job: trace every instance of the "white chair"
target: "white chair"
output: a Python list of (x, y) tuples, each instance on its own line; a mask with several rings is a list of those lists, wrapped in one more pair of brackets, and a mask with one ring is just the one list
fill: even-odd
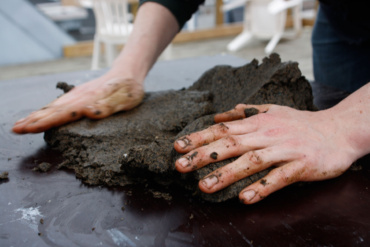
[(265, 48), (265, 54), (270, 54), (274, 49), (284, 33), (286, 22), (287, 10), (291, 8), (292, 10), (294, 28), (296, 35), (300, 34), (302, 27), (301, 16), (302, 0), (235, 0), (225, 4), (222, 8), (223, 12), (228, 11), (238, 7), (245, 6), (243, 25), (243, 32), (240, 34), (228, 44), (227, 49), (230, 51), (236, 51), (243, 47), (254, 37), (264, 39), (271, 39)]
[(96, 29), (94, 39), (94, 45), (92, 63), (92, 69), (98, 69), (101, 56), (101, 43), (104, 43), (105, 53), (106, 65), (111, 66), (117, 55), (116, 45), (121, 45), (126, 43), (134, 25), (131, 23), (132, 17), (128, 10), (128, 4), (127, 0), (93, 0), (93, 6), (96, 22)]

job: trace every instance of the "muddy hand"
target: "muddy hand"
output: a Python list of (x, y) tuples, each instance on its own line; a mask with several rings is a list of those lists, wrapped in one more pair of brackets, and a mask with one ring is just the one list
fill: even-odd
[(124, 110), (130, 110), (139, 104), (142, 100), (144, 93), (142, 84), (138, 83), (131, 79), (119, 78), (115, 78), (104, 81), (100, 78), (74, 88), (69, 92), (63, 95), (46, 106), (39, 110), (32, 113), (27, 117), (16, 122), (13, 127), (13, 131), (18, 134), (42, 132), (51, 128), (86, 117), (94, 119), (98, 119), (106, 117), (116, 112)]
[(274, 192), (286, 186), (299, 181), (311, 181), (327, 179), (338, 176), (347, 170), (351, 164), (356, 159), (353, 148), (349, 146), (347, 140), (341, 135), (336, 134), (341, 131), (338, 123), (330, 113), (325, 111), (317, 112), (311, 112), (299, 111), (291, 108), (274, 105), (263, 105), (259, 106), (245, 105), (239, 105), (232, 110), (215, 116), (215, 122), (230, 121), (219, 123), (199, 132), (182, 137), (175, 141), (174, 147), (179, 153), (187, 153), (176, 161), (176, 169), (183, 173), (189, 172), (215, 162), (233, 157), (239, 157), (238, 159), (204, 177), (199, 183), (200, 189), (206, 193), (212, 193), (222, 189), (234, 183), (239, 180), (270, 167), (276, 167), (262, 179), (252, 184), (241, 191), (239, 197), (242, 202), (249, 204), (257, 202)]

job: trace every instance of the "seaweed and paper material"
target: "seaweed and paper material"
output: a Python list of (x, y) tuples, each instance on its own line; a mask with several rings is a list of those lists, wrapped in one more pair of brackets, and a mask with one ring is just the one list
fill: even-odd
[(198, 170), (185, 174), (178, 173), (175, 169), (175, 160), (181, 156), (173, 148), (173, 143), (177, 138), (195, 131), (201, 130), (214, 124), (213, 119), (214, 114), (232, 109), (239, 103), (254, 104), (264, 104), (268, 103), (284, 105), (303, 110), (316, 110), (314, 105), (311, 86), (306, 79), (302, 76), (297, 63), (293, 62), (282, 63), (278, 54), (273, 54), (259, 65), (257, 60), (238, 68), (227, 66), (217, 66), (204, 73), (192, 86), (184, 90), (174, 91), (150, 92), (146, 93), (143, 103), (131, 111), (117, 113), (105, 119), (99, 120), (82, 119), (64, 126), (46, 131), (44, 137), (47, 143), (62, 152), (65, 160), (61, 166), (74, 170), (77, 177), (86, 183), (95, 185), (102, 184), (109, 186), (122, 186), (133, 183), (145, 182), (149, 180), (163, 184), (176, 183), (197, 193), (193, 193), (208, 201), (219, 202), (232, 198), (237, 197), (240, 190), (267, 174), (268, 170), (256, 174), (239, 181), (221, 191), (211, 194), (205, 194), (198, 189), (198, 181), (212, 171), (231, 162), (235, 158), (211, 164)]

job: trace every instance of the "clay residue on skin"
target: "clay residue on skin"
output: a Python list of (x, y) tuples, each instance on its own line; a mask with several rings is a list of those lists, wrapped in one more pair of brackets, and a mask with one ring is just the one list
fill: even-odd
[(191, 145), (191, 140), (189, 139), (185, 136), (186, 137), (179, 138), (178, 140), (183, 142), (184, 145), (183, 148), (184, 149)]
[(224, 123), (219, 123), (218, 126), (219, 126), (222, 133), (226, 133), (229, 129)]
[(218, 66), (206, 72), (192, 86), (185, 90), (156, 92), (146, 94), (142, 104), (130, 111), (118, 113), (99, 121), (84, 119), (47, 131), (44, 137), (47, 143), (62, 152), (65, 160), (60, 167), (71, 169), (75, 171), (77, 177), (87, 184), (114, 186), (124, 186), (131, 183), (144, 183), (150, 180), (165, 185), (176, 183), (192, 192), (191, 193), (208, 201), (219, 202), (237, 197), (240, 191), (247, 186), (263, 178), (270, 170), (263, 171), (245, 178), (220, 191), (210, 194), (202, 193), (198, 186), (198, 182), (212, 172), (234, 161), (237, 157), (217, 162), (217, 155), (210, 156), (215, 162), (194, 171), (184, 174), (177, 172), (175, 168), (175, 161), (183, 155), (176, 152), (173, 147), (174, 141), (181, 137), (186, 146), (191, 145), (190, 140), (185, 137), (190, 134), (214, 125), (214, 114), (227, 111), (234, 108), (238, 103), (249, 104), (280, 104), (303, 110), (315, 110), (313, 103), (312, 90), (307, 80), (302, 76), (297, 63), (291, 62), (281, 63), (279, 55), (272, 54), (269, 58), (265, 58), (260, 65), (257, 60), (238, 68), (227, 66)]
[(67, 84), (66, 82), (58, 82), (56, 86), (56, 88), (63, 90), (64, 93), (66, 93), (73, 89), (74, 87), (74, 85)]
[(196, 151), (189, 156), (188, 157), (189, 160), (192, 161), (194, 157), (195, 158), (198, 154), (198, 152)]
[(218, 155), (217, 152), (212, 152), (210, 155), (211, 158), (215, 160), (217, 160)]
[(267, 183), (266, 179), (261, 179), (260, 182), (264, 187), (265, 185), (266, 187)]
[(258, 109), (254, 108), (246, 108), (245, 110), (244, 108), (245, 117), (250, 117), (259, 113)]

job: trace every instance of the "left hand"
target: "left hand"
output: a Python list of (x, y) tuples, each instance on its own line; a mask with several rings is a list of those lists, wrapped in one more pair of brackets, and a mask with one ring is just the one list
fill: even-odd
[[(344, 134), (346, 130), (341, 123), (340, 119), (336, 118), (335, 113), (329, 110), (315, 112), (301, 111), (287, 107), (275, 105), (238, 105), (232, 110), (215, 116), (215, 122), (219, 123), (201, 131), (182, 137), (175, 141), (174, 148), (181, 153), (188, 153), (176, 161), (176, 169), (183, 173), (198, 169), (211, 163), (237, 156), (241, 156), (237, 160), (214, 171), (199, 181), (199, 188), (206, 193), (212, 193), (222, 189), (241, 179), (270, 167), (277, 167), (272, 170), (262, 179), (243, 189), (239, 195), (240, 200), (246, 204), (256, 203), (272, 193), (286, 186), (299, 181), (314, 181), (334, 178), (345, 172), (358, 157), (353, 147), (349, 143)], [(251, 108), (258, 109), (258, 114), (245, 119), (244, 110)]]

